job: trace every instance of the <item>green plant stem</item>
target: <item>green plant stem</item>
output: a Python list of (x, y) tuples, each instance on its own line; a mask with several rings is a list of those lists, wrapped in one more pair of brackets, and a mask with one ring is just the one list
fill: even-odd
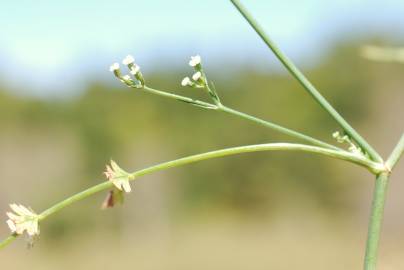
[[(327, 149), (319, 147), (300, 144), (284, 143), (272, 143), (268, 144), (264, 144), (243, 146), (223, 149), (190, 156), (167, 162), (139, 170), (131, 174), (134, 180), (141, 176), (155, 172), (196, 162), (209, 159), (250, 152), (269, 151), (300, 151), (320, 154), (334, 158), (348, 161), (367, 168), (374, 173), (379, 173), (383, 168), (379, 164), (360, 156), (355, 155), (349, 152), (345, 151)], [(42, 221), (52, 215), (66, 207), (74, 203), (113, 186), (111, 182), (107, 181), (89, 188), (70, 197), (56, 204), (43, 212), (39, 216), (39, 220)], [(16, 237), (16, 235), (11, 235), (2, 242), (0, 242), (0, 249), (11, 243)]]
[(113, 186), (112, 182), (108, 181), (101, 183), (89, 188), (74, 195), (58, 203), (46, 210), (42, 212), (39, 216), (40, 216), (39, 220), (41, 221), (45, 219), (49, 216), (74, 203), (75, 202), (79, 201), (99, 192), (107, 189), (113, 187)]
[(161, 96), (181, 101), (187, 103), (188, 103), (201, 107), (209, 109), (217, 109), (217, 106), (213, 104), (206, 102), (198, 100), (183, 96), (155, 89), (152, 88), (147, 86), (142, 87), (144, 88), (139, 88), (147, 92)]
[(370, 218), (368, 229), (368, 234), (366, 246), (366, 250), (364, 266), (364, 270), (376, 270), (377, 258), (383, 219), (384, 208), (386, 197), (389, 179), (388, 173), (382, 173), (376, 177)]
[(14, 234), (12, 234), (9, 236), (1, 242), (0, 243), (0, 250), (8, 245), (15, 240), (18, 236), (19, 235)]
[(254, 122), (263, 126), (287, 135), (318, 146), (323, 147), (330, 149), (343, 151), (342, 149), (335, 146), (301, 133), (284, 127), (247, 114), (230, 108), (220, 104), (217, 105), (198, 100), (193, 99), (163, 91), (144, 86), (145, 87), (141, 88), (147, 92), (161, 96), (166, 97), (173, 99), (178, 100), (205, 108), (212, 109), (228, 113), (248, 120)]
[[(365, 270), (376, 270), (377, 264), (377, 258), (380, 238), (382, 227), (383, 215), (389, 180), (389, 172), (380, 173), (376, 178), (369, 224), (365, 258), (364, 267)], [(401, 138), (387, 160), (386, 165), (389, 170), (392, 170), (399, 160), (403, 153), (404, 149), (404, 134), (402, 134)]]
[(230, 0), (244, 18), (272, 51), (285, 67), (292, 75), (317, 102), (318, 104), (330, 114), (351, 138), (355, 140), (362, 149), (365, 150), (374, 161), (381, 162), (382, 158), (364, 138), (335, 110), (332, 106), (318, 91), (297, 67), (293, 63), (275, 44), (269, 37), (258, 23), (243, 5), (237, 0)]
[(225, 106), (221, 106), (218, 110), (246, 119), (259, 124), (266, 127), (270, 128), (279, 132), (304, 141), (311, 143), (311, 144), (335, 150), (341, 150), (341, 149), (333, 145), (324, 142), (296, 131), (292, 130), (276, 124), (258, 118), (235, 110)]
[(403, 133), (398, 143), (390, 155), (386, 162), (386, 164), (391, 171), (398, 162), (400, 158), (403, 154), (404, 150), (404, 133)]

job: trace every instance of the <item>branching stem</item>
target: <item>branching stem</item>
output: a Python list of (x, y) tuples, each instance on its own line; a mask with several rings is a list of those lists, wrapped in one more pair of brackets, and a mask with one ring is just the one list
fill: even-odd
[(213, 104), (206, 102), (175, 94), (164, 91), (159, 90), (144, 86), (142, 89), (147, 92), (161, 96), (166, 97), (188, 103), (199, 107), (221, 111), (226, 113), (231, 114), (256, 123), (263, 126), (287, 135), (312, 144), (322, 147), (330, 149), (343, 151), (342, 149), (335, 146), (309, 136), (297, 131), (290, 129), (284, 127), (274, 123), (258, 118), (222, 105), (221, 103), (217, 104)]
[(324, 110), (328, 112), (350, 137), (354, 139), (363, 150), (366, 151), (373, 160), (378, 162), (382, 162), (382, 158), (380, 156), (366, 140), (343, 118), (321, 94), (294, 64), (276, 45), (269, 37), (258, 23), (243, 5), (237, 0), (230, 0), (240, 13), (280, 61), (291, 74), (303, 87), (317, 102)]

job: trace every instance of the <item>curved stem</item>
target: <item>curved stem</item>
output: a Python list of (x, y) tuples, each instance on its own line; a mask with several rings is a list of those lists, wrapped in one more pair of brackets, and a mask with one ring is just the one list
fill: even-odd
[[(300, 144), (284, 143), (270, 143), (268, 144), (263, 144), (243, 146), (223, 149), (190, 156), (163, 163), (139, 170), (131, 174), (134, 180), (141, 176), (155, 172), (192, 163), (204, 160), (243, 153), (265, 151), (300, 151), (320, 154), (354, 163), (367, 168), (374, 173), (378, 173), (384, 168), (379, 164), (365, 158), (345, 151), (327, 149), (319, 147)], [(107, 181), (89, 188), (66, 199), (58, 203), (41, 213), (39, 219), (41, 221), (45, 219), (51, 215), (76, 202), (86, 198), (94, 194), (112, 187), (112, 182)], [(2, 242), (0, 242), (0, 249), (12, 242), (16, 237), (16, 235), (11, 235)]]
[(354, 139), (362, 149), (366, 151), (373, 160), (380, 162), (383, 161), (381, 157), (365, 139), (346, 121), (318, 91), (297, 67), (293, 63), (275, 44), (269, 37), (258, 23), (242, 4), (237, 0), (230, 0), (240, 13), (280, 61), (292, 75), (317, 102), (324, 110), (328, 112), (350, 137)]

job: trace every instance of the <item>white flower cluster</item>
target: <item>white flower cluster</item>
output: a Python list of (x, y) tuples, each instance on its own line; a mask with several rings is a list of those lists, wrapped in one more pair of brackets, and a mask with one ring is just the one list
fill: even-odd
[(362, 149), (353, 142), (348, 135), (341, 135), (341, 134), (338, 130), (331, 135), (337, 140), (338, 143), (348, 143), (349, 145), (349, 146), (348, 150), (352, 153), (354, 154), (363, 156), (364, 153), (363, 153)]
[(122, 64), (128, 67), (129, 71), (129, 73), (133, 76), (135, 80), (132, 79), (130, 75), (122, 75), (119, 63), (115, 63), (110, 66), (110, 71), (114, 73), (115, 76), (129, 87), (135, 87), (139, 88), (144, 86), (145, 82), (139, 66), (135, 63), (135, 60), (133, 56), (129, 55), (123, 59)]
[(184, 78), (181, 83), (182, 86), (187, 86), (195, 88), (204, 88), (206, 85), (206, 79), (202, 72), (201, 59), (202, 58), (198, 55), (194, 56), (191, 56), (191, 58), (189, 62), (189, 65), (194, 68), (195, 72), (192, 76), (191, 78), (187, 77)]
[(110, 164), (111, 165), (106, 165), (106, 170), (104, 174), (108, 180), (112, 182), (117, 189), (121, 191), (125, 191), (127, 193), (131, 192), (131, 187), (129, 181), (132, 176), (117, 165), (117, 163), (112, 160), (111, 159)]
[(39, 230), (39, 226), (38, 222), (39, 220), (39, 216), (31, 210), (22, 205), (10, 204), (10, 207), (15, 213), (9, 212), (6, 213), (9, 219), (6, 222), (13, 234), (14, 233), (20, 235), (26, 231), (29, 236), (32, 237), (39, 235), (40, 231)]

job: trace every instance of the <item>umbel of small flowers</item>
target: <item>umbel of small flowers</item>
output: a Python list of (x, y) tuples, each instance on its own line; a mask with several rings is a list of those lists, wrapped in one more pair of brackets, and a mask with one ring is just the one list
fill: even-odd
[(145, 81), (143, 76), (140, 70), (140, 67), (135, 63), (135, 59), (130, 54), (123, 59), (122, 64), (126, 66), (129, 70), (130, 75), (122, 75), (119, 63), (115, 63), (110, 66), (110, 70), (120, 81), (124, 83), (129, 87), (141, 88), (145, 86)]
[(198, 55), (194, 56), (191, 56), (191, 58), (189, 62), (189, 65), (194, 68), (195, 72), (191, 77), (191, 78), (187, 76), (182, 80), (181, 85), (184, 86), (188, 86), (194, 88), (205, 88), (207, 83), (207, 81), (202, 69), (201, 59), (202, 58)]
[(9, 219), (6, 222), (10, 229), (12, 233), (20, 235), (26, 232), (29, 237), (33, 237), (38, 236), (40, 232), (39, 227), (39, 216), (33, 210), (21, 205), (14, 204), (10, 204), (10, 208), (15, 212), (8, 212), (6, 213)]

